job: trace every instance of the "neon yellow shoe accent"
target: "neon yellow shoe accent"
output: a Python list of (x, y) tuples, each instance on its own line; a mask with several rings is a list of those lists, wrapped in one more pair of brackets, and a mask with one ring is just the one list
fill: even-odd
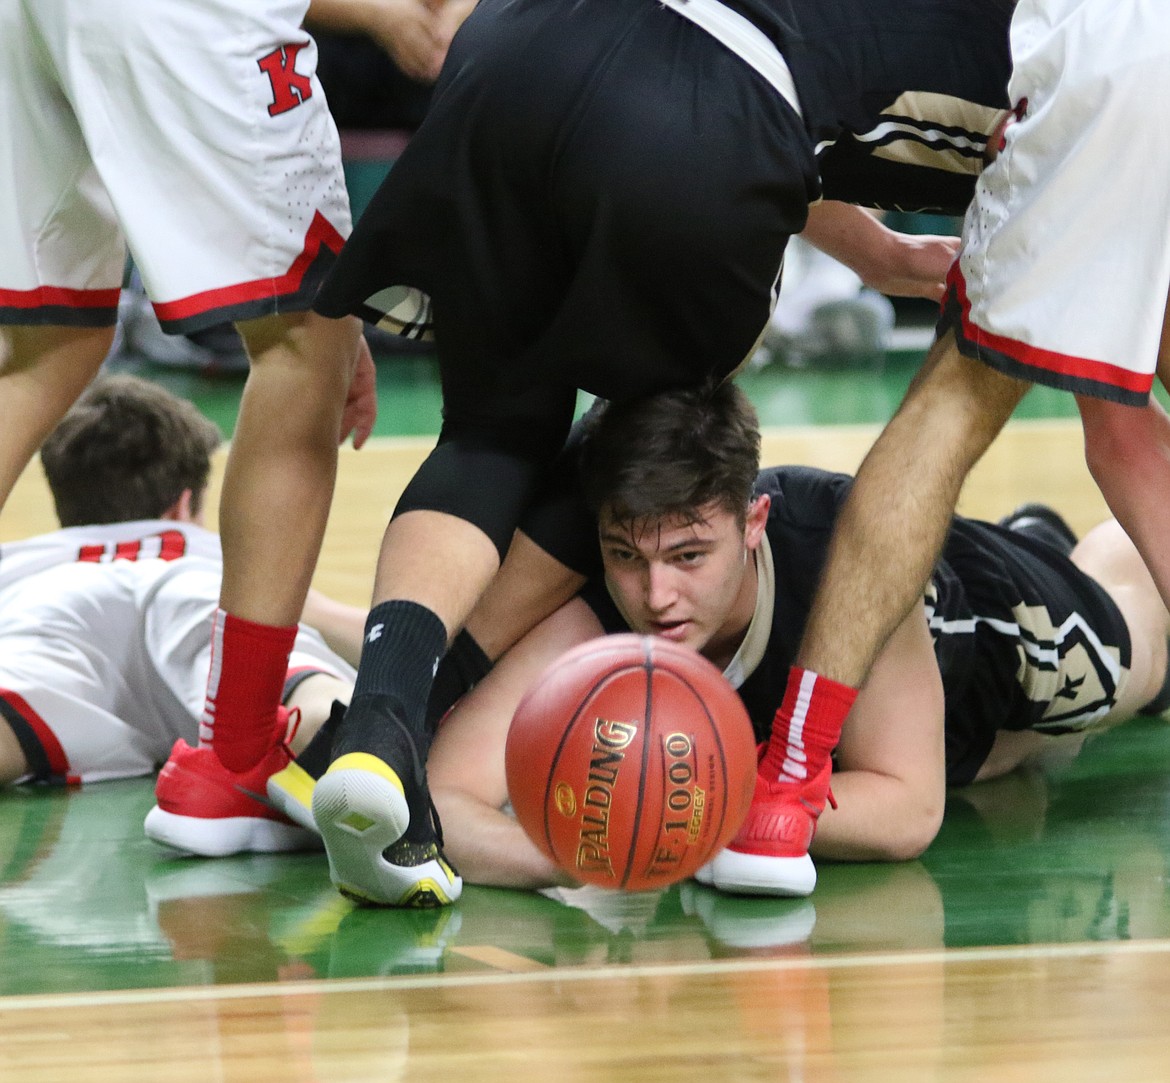
[(356, 812), (351, 813), (339, 819), (338, 823), (342, 824), (360, 833), (368, 830), (379, 822)]
[(452, 895), (449, 890), (450, 884), (445, 887), (436, 880), (431, 878), (427, 878), (419, 881), (401, 896), (398, 905), (404, 907), (426, 909), (450, 905), (458, 898), (458, 894)]
[(398, 774), (382, 760), (372, 754), (356, 752), (343, 755), (330, 764), (325, 774), (329, 775), (343, 770), (356, 770), (368, 772), (384, 779), (392, 784), (399, 792), (405, 796), (404, 788)]
[(311, 809), (312, 795), (316, 780), (297, 764), (294, 760), (270, 778), (294, 800), (306, 809)]

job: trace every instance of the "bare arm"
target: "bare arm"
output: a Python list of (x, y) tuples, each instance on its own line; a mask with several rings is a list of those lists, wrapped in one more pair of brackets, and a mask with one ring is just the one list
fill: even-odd
[(828, 807), (820, 818), (812, 849), (814, 856), (839, 860), (898, 861), (916, 858), (935, 837), (942, 819), (945, 796), (944, 691), (922, 607), (916, 606), (895, 632), (879, 656), (846, 721), (838, 749), (837, 768), (832, 775), (832, 789), (839, 808)]
[(359, 663), (366, 616), (366, 610), (334, 600), (311, 588), (308, 593), (302, 615), (302, 621), (319, 632), (329, 648), (357, 669)]
[(441, 4), (429, 3), (424, 0), (311, 0), (306, 22), (313, 29), (365, 34), (383, 49), (406, 75), (421, 82), (433, 82), (438, 76), (452, 32), (438, 14)]
[(355, 449), (360, 449), (369, 437), (376, 421), (377, 409), (376, 372), (371, 352), (363, 334), (358, 335), (354, 374), (348, 392), (341, 424), (339, 444), (352, 435), (352, 444)]
[(932, 300), (941, 300), (946, 275), (958, 251), (959, 237), (905, 234), (890, 229), (871, 213), (860, 207), (834, 201), (825, 201), (810, 207), (808, 222), (801, 236), (856, 272), (866, 285), (888, 295), (922, 297)]
[(441, 725), (428, 757), (428, 777), (432, 795), (443, 823), (447, 855), (468, 882), (514, 888), (529, 888), (573, 884), (571, 878), (556, 866), (534, 845), (514, 818), (503, 809), (508, 799), (505, 772), (505, 741), (510, 721), (522, 696), (543, 669), (566, 650), (603, 632), (588, 605), (575, 598), (535, 628), (498, 662), (493, 671), (457, 704)]

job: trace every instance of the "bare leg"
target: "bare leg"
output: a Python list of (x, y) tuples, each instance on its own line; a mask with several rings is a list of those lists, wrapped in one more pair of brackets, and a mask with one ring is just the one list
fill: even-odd
[(1106, 720), (1110, 724), (1125, 721), (1151, 701), (1164, 685), (1167, 668), (1167, 637), (1170, 633), (1170, 614), (1162, 601), (1152, 576), (1136, 547), (1116, 520), (1110, 520), (1096, 526), (1077, 546), (1071, 555), (1072, 561), (1105, 588), (1121, 611), (1130, 632), (1132, 653), (1129, 675), (1119, 690), (1118, 701)]
[(525, 634), (576, 594), (584, 583), (584, 577), (559, 562), (521, 532), (517, 532), (502, 565), (466, 621), (467, 630), (490, 660), (496, 660)]
[(114, 329), (110, 327), (86, 328), (51, 326), (7, 326), (0, 329), (0, 435), (0, 508), (5, 503), (18, 477), (49, 434), (97, 373), (113, 341)]
[[(354, 697), (333, 746), (335, 759), (313, 790), (312, 811), (329, 856), (331, 878), (343, 893), (367, 902), (403, 906), (434, 906), (455, 902), (462, 889), (462, 880), (441, 854), (439, 830), (432, 817), (424, 764), (430, 736), (422, 715), (444, 647), (466, 620), (500, 567), (499, 550), (488, 534), (467, 520), (436, 510), (411, 510), (395, 516), (384, 536)], [(530, 544), (528, 557), (542, 552)]]
[(906, 398), (865, 459), (835, 529), (829, 556), (814, 602), (799, 655), (800, 666), (855, 688), (862, 683), (878, 651), (921, 595), (941, 548), (965, 477), (1005, 423), (1029, 386), (959, 354), (950, 335), (937, 342)]
[(448, 639), (460, 628), (497, 571), (499, 560), (496, 548), (487, 535), (466, 520), (445, 513), (421, 510), (408, 512), (393, 519), (387, 527), (380, 552), (374, 590), (374, 602), (407, 601), (422, 605), (438, 616), (446, 628)]
[(352, 684), (325, 673), (316, 673), (300, 682), (295, 688), (286, 705), (301, 710), (301, 720), (289, 746), (296, 756), (303, 752), (330, 715), (334, 700), (348, 703), (352, 693)]
[[(1170, 607), (1170, 546), (1165, 545), (1170, 533), (1170, 417), (1153, 397), (1144, 410), (1086, 397), (1078, 397), (1085, 438), (1085, 451), (1087, 464), (1110, 508), (1142, 554), (1164, 601)], [(1158, 363), (1158, 377), (1164, 386), (1170, 387), (1170, 307), (1168, 303)]]
[(964, 479), (1003, 425), (1028, 387), (960, 354), (950, 335), (936, 342), (900, 408), (865, 459), (838, 520), (802, 644), (759, 767), (751, 808), (735, 839), (698, 875), (723, 890), (767, 894), (807, 895), (815, 887), (816, 873), (808, 852), (817, 819), (829, 795), (832, 754), (846, 716), (880, 649), (919, 599), (942, 546)]
[(361, 355), (360, 323), (355, 319), (329, 320), (307, 311), (246, 322), (240, 325), (252, 361), (225, 475), (220, 520), (224, 559), (223, 583), (213, 633), (213, 660), (200, 732), (201, 744), (211, 744), (223, 765), (232, 772), (249, 771), (275, 748), (276, 715), (288, 660), (322, 540), (335, 480), (338, 445), (347, 394)]
[(240, 325), (252, 363), (226, 468), (220, 513), (225, 563), (221, 605), (226, 611), (250, 621), (272, 625), (294, 625), (301, 613), (322, 541), (334, 489), (341, 418), (357, 355), (359, 326), (356, 320), (329, 320), (310, 312), (255, 320)]
[(29, 765), (22, 748), (15, 734), (11, 728), (4, 720), (0, 719), (0, 785), (10, 783), (26, 774), (29, 770)]

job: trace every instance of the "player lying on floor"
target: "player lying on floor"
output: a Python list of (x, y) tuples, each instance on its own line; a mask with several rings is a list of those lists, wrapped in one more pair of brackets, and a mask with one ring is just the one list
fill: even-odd
[[(211, 624), (219, 594), (222, 565), (219, 537), (201, 525), (203, 499), (219, 431), (192, 406), (153, 384), (129, 376), (113, 376), (94, 383), (46, 441), (40, 455), (63, 530), (0, 546), (0, 781), (87, 782), (149, 774), (177, 750), (158, 785), (159, 806), (148, 817), (148, 835), (179, 848), (207, 854), (293, 849), (314, 841), (314, 837), (250, 796), (207, 784), (200, 769), (211, 749), (188, 747), (198, 741), (211, 654)], [(329, 714), (333, 699), (348, 700), (355, 671), (311, 627), (301, 625), (290, 661), (281, 716), (281, 767), (289, 763), (288, 737), (293, 749), (301, 749)], [(199, 791), (205, 820), (173, 820), (166, 809), (170, 793)], [(343, 633), (327, 625), (345, 608), (314, 596), (306, 612), (334, 639)], [(250, 787), (263, 794), (267, 774)], [(355, 610), (359, 638), (365, 612)], [(290, 714), (301, 716), (292, 735)]]
[[(507, 812), (503, 745), (513, 709), (536, 675), (565, 650), (603, 632), (634, 630), (691, 645), (722, 668), (739, 691), (761, 742), (767, 737), (808, 612), (837, 510), (851, 483), (846, 476), (803, 467), (759, 468), (759, 434), (754, 410), (734, 384), (706, 393), (685, 390), (602, 410), (592, 421), (581, 455), (584, 486), (598, 518), (605, 582), (596, 581), (519, 642), (452, 711), (439, 729), (428, 763), (433, 798), (444, 823), (448, 856), (469, 882), (523, 888), (570, 882), (534, 846)], [(930, 844), (941, 822), (946, 788), (1003, 775), (1064, 733), (1080, 741), (1088, 731), (1155, 709), (1166, 679), (1168, 616), (1138, 552), (1114, 521), (1102, 523), (1079, 543), (1056, 514), (1043, 509), (996, 525), (957, 517), (922, 606), (911, 613), (883, 651), (845, 724), (831, 780), (838, 807), (825, 810), (815, 835), (814, 854), (830, 859), (896, 861), (914, 858)], [(725, 860), (707, 865), (699, 878), (729, 892), (804, 895), (814, 890), (816, 871), (807, 856), (806, 877), (777, 883), (743, 874)]]

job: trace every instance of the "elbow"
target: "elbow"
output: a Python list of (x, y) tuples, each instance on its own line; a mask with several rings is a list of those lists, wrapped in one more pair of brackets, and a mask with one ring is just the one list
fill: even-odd
[(903, 845), (903, 855), (898, 859), (905, 861), (916, 859), (921, 856), (933, 842), (941, 828), (945, 806), (945, 792), (936, 800), (924, 805), (919, 811), (912, 831), (908, 833)]
[(906, 862), (920, 858), (936, 837), (941, 826), (943, 817), (944, 799), (910, 809), (895, 830), (890, 830), (878, 847), (879, 852), (873, 859), (888, 862)]
[(824, 823), (825, 829), (814, 837), (812, 852), (814, 858), (840, 861), (898, 863), (915, 860), (923, 854), (937, 835), (943, 816), (944, 798), (940, 795), (939, 800), (891, 803), (887, 802), (864, 817), (852, 815)]
[(882, 860), (890, 862), (905, 862), (915, 860), (923, 855), (938, 833), (938, 824), (931, 827), (905, 833), (901, 838), (896, 840), (888, 847)]

